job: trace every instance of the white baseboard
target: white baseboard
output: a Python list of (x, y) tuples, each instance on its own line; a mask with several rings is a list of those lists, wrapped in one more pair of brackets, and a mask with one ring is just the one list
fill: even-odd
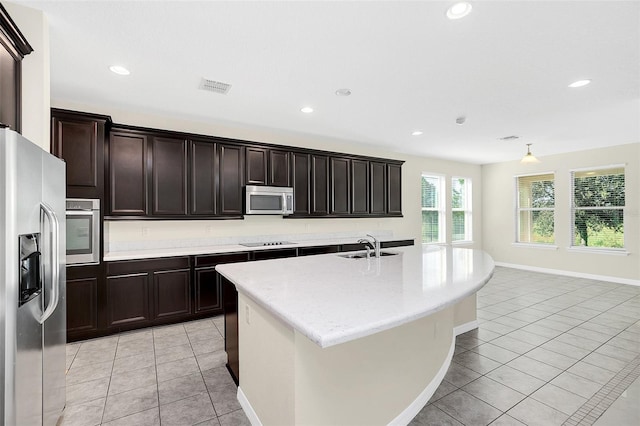
[(389, 425), (408, 425), (414, 417), (418, 414), (431, 398), (441, 383), (445, 375), (449, 368), (453, 355), (455, 347), (455, 331), (454, 333), (450, 348), (444, 362), (434, 377), (424, 390), (419, 395), (408, 407), (389, 423)]
[(246, 396), (240, 387), (238, 387), (237, 394), (237, 398), (243, 410), (246, 415), (252, 426), (262, 426), (262, 424), (253, 408), (248, 400)]
[(640, 280), (629, 279), (616, 277), (583, 273), (572, 271), (561, 270), (516, 264), (501, 262), (495, 262), (495, 265), (505, 267), (544, 273), (566, 276), (604, 281), (637, 286), (640, 286)]
[(478, 320), (474, 320), (455, 327), (454, 327), (453, 331), (455, 337), (459, 335), (478, 328), (479, 324)]

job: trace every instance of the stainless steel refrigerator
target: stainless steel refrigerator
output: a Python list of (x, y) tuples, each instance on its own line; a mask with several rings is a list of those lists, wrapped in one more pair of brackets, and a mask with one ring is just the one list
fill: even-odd
[(55, 425), (65, 406), (66, 331), (65, 254), (65, 164), (12, 130), (4, 128), (0, 131), (0, 339), (2, 346), (0, 353), (0, 425), (11, 426), (15, 425), (26, 426)]

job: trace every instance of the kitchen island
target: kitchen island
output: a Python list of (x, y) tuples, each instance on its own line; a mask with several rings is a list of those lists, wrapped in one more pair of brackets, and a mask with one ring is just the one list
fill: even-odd
[(407, 424), (430, 398), (445, 374), (453, 353), (455, 334), (475, 327), (475, 293), (492, 277), (494, 262), (482, 251), (461, 248), (412, 246), (385, 251), (395, 254), (378, 258), (353, 258), (351, 254), (332, 254), (216, 266), (218, 272), (237, 287), (238, 295), (239, 358), (240, 380), (237, 397), (253, 424)]

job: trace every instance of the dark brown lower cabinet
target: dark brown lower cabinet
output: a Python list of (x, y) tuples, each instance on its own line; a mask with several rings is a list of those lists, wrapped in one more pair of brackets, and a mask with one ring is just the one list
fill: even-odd
[(214, 267), (195, 268), (195, 313), (208, 312), (216, 313), (222, 309), (222, 294), (218, 281), (218, 275)]
[(141, 273), (107, 277), (106, 282), (107, 289), (108, 323), (108, 327), (114, 327), (127, 329), (131, 326), (140, 326), (151, 325), (152, 315), (151, 316), (150, 302), (149, 273), (143, 272)]
[(162, 271), (157, 271), (153, 273), (153, 281), (155, 301), (154, 319), (158, 319), (177, 316), (188, 316), (191, 312), (191, 300), (190, 269), (182, 269), (184, 270)]
[(225, 350), (227, 354), (227, 368), (236, 384), (238, 385), (240, 376), (239, 369), (239, 344), (238, 321), (238, 294), (234, 284), (225, 278), (221, 276), (220, 281), (222, 285), (224, 305), (225, 342)]
[(106, 327), (113, 331), (128, 330), (153, 325), (164, 324), (189, 319), (192, 312), (191, 289), (191, 264), (189, 256), (183, 257), (113, 262), (107, 263), (106, 292), (107, 322)]
[(102, 270), (100, 265), (90, 265), (88, 266), (75, 266), (66, 268), (66, 305), (67, 337), (69, 341), (75, 341), (95, 337), (99, 334), (101, 326), (99, 306), (100, 292), (102, 285)]

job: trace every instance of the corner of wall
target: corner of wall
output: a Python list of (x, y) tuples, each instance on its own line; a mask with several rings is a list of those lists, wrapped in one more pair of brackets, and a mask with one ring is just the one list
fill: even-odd
[(22, 60), (22, 135), (38, 145), (48, 152), (50, 151), (50, 52), (48, 20), (42, 11), (13, 3), (3, 3), (9, 14), (34, 50)]

